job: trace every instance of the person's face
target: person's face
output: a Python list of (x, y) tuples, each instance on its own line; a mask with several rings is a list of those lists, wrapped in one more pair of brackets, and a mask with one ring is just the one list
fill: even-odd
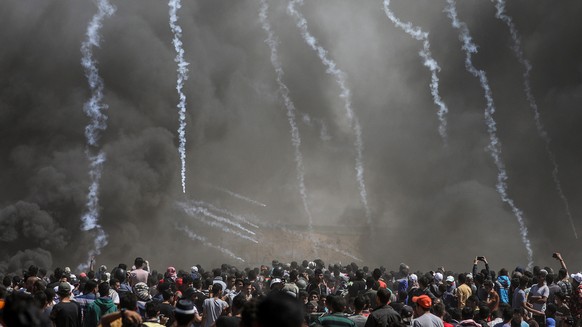
[(312, 301), (319, 301), (319, 296), (317, 294), (313, 294), (309, 296), (309, 300)]
[(244, 286), (244, 290), (245, 294), (250, 295), (252, 292), (252, 285), (248, 284), (250, 285)]
[(243, 282), (241, 281), (237, 282), (236, 282), (235, 286), (237, 291), (240, 291), (241, 290), (243, 286)]
[(317, 274), (319, 275), (315, 275), (316, 279), (316, 282), (322, 282), (323, 280), (323, 274)]
[(115, 290), (119, 290), (120, 286), (120, 282), (115, 282), (114, 287)]

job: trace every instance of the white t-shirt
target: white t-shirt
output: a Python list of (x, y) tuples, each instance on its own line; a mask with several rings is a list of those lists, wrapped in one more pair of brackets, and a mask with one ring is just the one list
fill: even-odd
[[(547, 285), (545, 284), (541, 287), (537, 284), (536, 284), (531, 287), (529, 295), (531, 296), (535, 296), (546, 297), (546, 300), (549, 295), (549, 289)], [(534, 302), (532, 307), (536, 310), (544, 312), (546, 308), (546, 303), (538, 303)]]

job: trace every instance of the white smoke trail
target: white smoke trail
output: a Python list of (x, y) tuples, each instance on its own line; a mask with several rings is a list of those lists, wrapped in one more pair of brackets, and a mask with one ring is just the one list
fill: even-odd
[(328, 58), (327, 52), (323, 47), (319, 45), (315, 37), (311, 35), (308, 29), (307, 22), (303, 15), (295, 7), (303, 4), (303, 0), (291, 0), (287, 8), (287, 12), (296, 19), (296, 24), (299, 29), (304, 40), (317, 54), (322, 62), (327, 68), (326, 72), (334, 77), (341, 90), (340, 96), (344, 101), (347, 116), (355, 135), (356, 162), (355, 169), (360, 193), (360, 197), (365, 210), (365, 214), (368, 227), (369, 227), (373, 233), (371, 211), (369, 207), (365, 182), (364, 178), (363, 155), (363, 144), (361, 127), (359, 121), (352, 108), (351, 91), (347, 86), (346, 75), (343, 71), (339, 69), (334, 61)]
[(438, 107), (439, 109), (437, 113), (440, 123), (438, 130), (440, 135), (442, 138), (445, 145), (447, 145), (447, 122), (446, 115), (448, 112), (448, 108), (442, 100), (439, 93), (439, 79), (437, 73), (441, 70), (436, 60), (432, 56), (430, 49), (430, 44), (428, 39), (429, 33), (422, 31), (420, 27), (414, 26), (409, 22), (404, 23), (398, 18), (394, 14), (389, 8), (390, 0), (384, 0), (384, 11), (388, 18), (393, 22), (395, 26), (401, 29), (415, 39), (423, 42), (423, 49), (418, 53), (424, 60), (423, 64), (431, 71), (431, 80), (430, 87), (434, 102)]
[(172, 42), (176, 52), (175, 62), (177, 63), (177, 84), (176, 88), (180, 100), (177, 106), (179, 110), (179, 127), (178, 131), (179, 137), (179, 151), (181, 162), (181, 180), (183, 193), (186, 193), (186, 140), (185, 136), (186, 120), (186, 96), (183, 92), (184, 83), (188, 78), (188, 71), (187, 66), (190, 64), (184, 60), (184, 50), (182, 47), (182, 29), (177, 23), (178, 19), (177, 14), (177, 10), (181, 8), (181, 0), (169, 0), (169, 10), (170, 20), (169, 22), (170, 28), (174, 35)]
[(232, 218), (236, 220), (249, 225), (255, 228), (259, 228), (259, 226), (253, 223), (246, 218), (244, 216), (235, 214), (225, 209), (219, 208), (211, 204), (205, 202), (199, 201), (192, 201), (193, 204), (197, 206), (210, 208), (209, 209), (231, 217)]
[(509, 28), (513, 43), (512, 48), (513, 52), (524, 69), (523, 77), (524, 83), (524, 90), (529, 104), (533, 112), (535, 124), (539, 135), (545, 143), (546, 152), (553, 167), (552, 174), (553, 180), (557, 191), (564, 204), (567, 216), (571, 225), (575, 238), (579, 239), (570, 209), (569, 203), (563, 191), (558, 175), (558, 165), (554, 154), (550, 147), (551, 140), (541, 121), (539, 110), (531, 89), (530, 79), (530, 75), (532, 67), (528, 60), (524, 56), (520, 37), (517, 29), (511, 17), (506, 14), (505, 9), (505, 2), (502, 0), (495, 0), (495, 5), (497, 10), (496, 17), (504, 22)]
[(507, 175), (504, 164), (501, 157), (501, 143), (496, 134), (496, 123), (493, 117), (495, 109), (492, 92), (486, 74), (483, 70), (478, 70), (473, 64), (472, 59), (472, 55), (477, 53), (477, 47), (473, 42), (468, 28), (464, 22), (459, 21), (457, 16), (455, 0), (447, 0), (447, 5), (444, 11), (451, 20), (453, 27), (459, 30), (459, 39), (463, 43), (462, 48), (466, 54), (465, 63), (466, 70), (475, 77), (479, 79), (487, 103), (487, 107), (484, 114), (490, 141), (488, 147), (498, 171), (496, 188), (501, 197), (502, 201), (508, 204), (516, 217), (518, 222), (522, 241), (525, 246), (527, 252), (528, 266), (530, 269), (533, 265), (533, 253), (528, 236), (528, 231), (523, 218), (523, 212), (515, 205), (513, 200), (507, 195)]
[[(233, 230), (226, 226), (222, 222), (228, 221), (228, 219), (214, 215), (208, 211), (203, 208), (182, 207), (185, 213), (203, 223), (212, 227), (218, 228), (227, 233), (232, 234), (240, 238), (250, 241), (254, 243), (259, 243), (256, 239), (248, 236), (237, 231)], [(205, 216), (213, 219), (216, 221), (209, 221), (200, 216)], [(254, 231), (250, 233), (255, 234)]]
[(219, 222), (225, 223), (233, 226), (238, 228), (243, 231), (252, 235), (255, 235), (256, 233), (244, 227), (238, 223), (234, 222), (229, 219), (216, 215), (212, 213), (207, 209), (200, 206), (195, 205), (191, 205), (185, 202), (177, 202), (177, 205), (190, 215), (196, 214), (205, 216), (213, 219)]
[(266, 0), (261, 0), (261, 6), (259, 15), (263, 30), (266, 32), (267, 36), (266, 42), (270, 49), (271, 54), (270, 59), (276, 74), (276, 80), (287, 111), (287, 116), (290, 127), (291, 138), (291, 142), (294, 148), (297, 178), (298, 185), (303, 207), (308, 219), (308, 231), (311, 236), (313, 233), (313, 218), (309, 207), (307, 191), (304, 180), (304, 168), (303, 157), (300, 149), (301, 141), (299, 130), (296, 123), (296, 108), (289, 95), (289, 89), (283, 81), (284, 72), (278, 56), (277, 41), (269, 23), (267, 15), (268, 11), (268, 5)]
[(331, 138), (329, 134), (328, 135), (328, 130), (327, 125), (324, 120), (317, 118), (313, 118), (308, 114), (299, 112), (299, 110), (295, 110), (302, 116), (302, 120), (307, 126), (312, 127), (315, 125), (319, 125), (320, 127), (320, 139), (323, 141), (329, 141)]
[(106, 0), (100, 0), (98, 3), (98, 12), (94, 15), (87, 28), (86, 34), (86, 38), (81, 45), (81, 52), (82, 54), (81, 63), (88, 81), (91, 93), (90, 99), (84, 104), (83, 109), (86, 115), (91, 119), (85, 130), (85, 134), (88, 144), (86, 154), (90, 162), (90, 169), (89, 173), (91, 181), (87, 198), (87, 208), (81, 219), (82, 221), (82, 229), (85, 231), (92, 230), (96, 230), (97, 235), (94, 240), (94, 248), (90, 252), (90, 257), (101, 254), (101, 249), (107, 245), (107, 235), (99, 223), (99, 185), (101, 177), (102, 168), (106, 158), (104, 153), (100, 152), (96, 155), (91, 155), (91, 151), (90, 147), (97, 148), (100, 135), (99, 131), (105, 130), (107, 117), (104, 112), (109, 107), (102, 103), (104, 86), (97, 67), (97, 63), (93, 55), (93, 47), (100, 47), (100, 31), (104, 18), (112, 16), (116, 9)]
[(267, 207), (267, 205), (249, 198), (239, 194), (226, 189), (214, 186), (213, 187), (213, 188), (220, 191), (228, 194), (234, 197), (242, 200), (255, 205), (263, 207)]
[(180, 231), (182, 231), (186, 233), (190, 239), (195, 240), (200, 242), (204, 245), (211, 248), (218, 250), (222, 253), (226, 255), (242, 262), (245, 262), (245, 260), (237, 256), (232, 252), (229, 250), (217, 245), (215, 245), (209, 242), (205, 237), (197, 235), (193, 231), (186, 227), (180, 227), (177, 225), (175, 225), (175, 228)]

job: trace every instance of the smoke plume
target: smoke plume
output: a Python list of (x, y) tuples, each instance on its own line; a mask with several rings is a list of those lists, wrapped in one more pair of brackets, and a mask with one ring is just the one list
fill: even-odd
[[(402, 261), (417, 269), (429, 270), (439, 266), (460, 271), (469, 270), (474, 256), (485, 255), (494, 269), (528, 265), (529, 257), (513, 209), (497, 192), (499, 169), (492, 157), (491, 136), (483, 116), (487, 104), (481, 82), (465, 68), (466, 52), (445, 10), (447, 0), (391, 0), (388, 7), (401, 22), (409, 22), (429, 36), (431, 57), (438, 63), (438, 94), (447, 107), (447, 148), (439, 132), (440, 122), (431, 88), (433, 73), (419, 56), (425, 45), (386, 18), (383, 1), (324, 0), (295, 2), (313, 37), (341, 72), (350, 97), (343, 95), (337, 79), (305, 40), (295, 17), (287, 12), (289, 1), (269, 1), (268, 22), (276, 41), (278, 58), (295, 112), (313, 232), (311, 236), (301, 195), (293, 136), (260, 16), (261, 0), (183, 2), (178, 14), (184, 62), (190, 63), (182, 91), (189, 103), (185, 116), (185, 185), (182, 189), (178, 100), (176, 92), (176, 50), (172, 42), (175, 36), (168, 24), (168, 1), (110, 1), (116, 13), (105, 18), (99, 30), (100, 47), (91, 47), (103, 84), (101, 104), (107, 104), (107, 129), (98, 129), (99, 139), (90, 155), (103, 154), (97, 197), (98, 223), (108, 238), (95, 263), (112, 267), (141, 255), (155, 267), (230, 264), (251, 266), (277, 259), (284, 261), (314, 259), (314, 245), (325, 262), (351, 262), (394, 269)], [(0, 274), (18, 272), (32, 263), (49, 269), (85, 263), (100, 235), (97, 229), (84, 230), (82, 220), (93, 181), (84, 128), (93, 122), (81, 109), (96, 91), (88, 85), (79, 49), (97, 9), (95, 1), (4, 1), (0, 15), (0, 172)], [(506, 23), (497, 17), (496, 2), (466, 0), (457, 2), (457, 19), (466, 23), (478, 52), (471, 55), (474, 66), (485, 73), (495, 105), (496, 136), (503, 145), (502, 159), (507, 176), (505, 194), (522, 213), (535, 265), (558, 267), (550, 253), (560, 251), (573, 270), (582, 259), (572, 228), (580, 229), (582, 181), (582, 110), (582, 21), (582, 2), (508, 1), (503, 9), (518, 31), (523, 57), (530, 64), (529, 87), (559, 170), (561, 193), (556, 189), (553, 164), (524, 89), (524, 67), (512, 49), (514, 38)], [(200, 207), (194, 218), (176, 202)], [(358, 117), (362, 155), (353, 122)], [(365, 204), (361, 194), (365, 171)], [(355, 116), (347, 114), (346, 98)], [(570, 220), (563, 199), (569, 199)], [(223, 228), (257, 241), (242, 238)]]

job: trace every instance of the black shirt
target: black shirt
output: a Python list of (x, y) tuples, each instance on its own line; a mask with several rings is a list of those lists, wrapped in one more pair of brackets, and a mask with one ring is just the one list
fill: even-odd
[(50, 317), (57, 327), (81, 327), (82, 323), (81, 306), (75, 302), (60, 302), (53, 307)]

